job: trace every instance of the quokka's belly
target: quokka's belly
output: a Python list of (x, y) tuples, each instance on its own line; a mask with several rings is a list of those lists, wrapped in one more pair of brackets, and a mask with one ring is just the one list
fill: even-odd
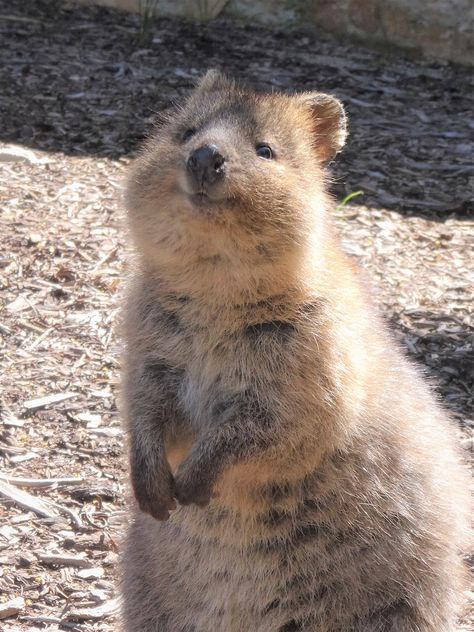
[(454, 542), (446, 534), (455, 529), (457, 518), (444, 511), (433, 513), (430, 506), (445, 507), (444, 497), (429, 486), (412, 485), (401, 489), (397, 480), (387, 479), (384, 486), (373, 487), (370, 468), (345, 471), (345, 461), (334, 455), (325, 466), (291, 483), (259, 481), (248, 495), (244, 512), (233, 502), (226, 504), (227, 497), (214, 498), (205, 510), (192, 506), (178, 508), (167, 522), (161, 523), (139, 512), (130, 530), (124, 557), (124, 612), (127, 622), (126, 632), (391, 632), (452, 632), (454, 623), (453, 604), (461, 573)]
[[(293, 514), (275, 510), (254, 517), (248, 522), (231, 519), (225, 510), (214, 505), (204, 511), (193, 507), (179, 509), (167, 523), (159, 523), (140, 513), (131, 531), (124, 561), (125, 586), (140, 593), (137, 600), (142, 606), (129, 616), (137, 620), (143, 615), (143, 591), (148, 592), (146, 601), (149, 612), (155, 609), (155, 616), (135, 629), (144, 632), (284, 632), (296, 630), (332, 632), (343, 628), (353, 615), (348, 609), (356, 579), (359, 607), (363, 613), (370, 608), (369, 600), (375, 601), (374, 588), (380, 577), (364, 588), (362, 582), (367, 580), (369, 566), (377, 566), (376, 554), (350, 534), (311, 519), (295, 524)], [(307, 622), (306, 627), (295, 627), (302, 619)], [(262, 532), (262, 523), (266, 530), (266, 537)], [(129, 606), (135, 600), (128, 597)]]
[[(261, 553), (255, 545), (244, 548), (241, 544), (232, 545), (227, 537), (224, 543), (217, 533), (223, 529), (232, 530), (232, 525), (221, 524), (218, 530), (209, 528), (198, 536), (180, 521), (180, 513), (208, 512), (187, 508), (178, 510), (167, 523), (160, 523), (143, 514), (138, 514), (129, 532), (123, 561), (124, 595), (124, 613), (128, 632), (241, 632), (253, 630), (260, 632), (274, 632), (279, 629), (282, 618), (275, 610), (278, 587), (281, 581), (280, 559), (276, 552)], [(204, 522), (202, 514), (196, 522)]]

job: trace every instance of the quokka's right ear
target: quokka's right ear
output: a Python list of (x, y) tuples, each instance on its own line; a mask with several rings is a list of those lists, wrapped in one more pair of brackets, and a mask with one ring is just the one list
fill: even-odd
[(212, 91), (223, 90), (231, 88), (233, 84), (232, 80), (228, 79), (220, 70), (216, 69), (209, 69), (206, 73), (198, 82), (196, 86), (196, 90), (200, 92), (208, 91)]
[(309, 92), (295, 95), (299, 102), (310, 111), (313, 124), (313, 129), (314, 147), (323, 162), (328, 162), (341, 150), (345, 143), (347, 136), (347, 118), (342, 103), (337, 99), (330, 95), (318, 92)]

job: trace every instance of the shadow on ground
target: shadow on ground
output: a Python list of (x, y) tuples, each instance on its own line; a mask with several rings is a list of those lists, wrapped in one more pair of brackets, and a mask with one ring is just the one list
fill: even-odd
[(92, 7), (65, 8), (63, 2), (38, 0), (13, 7), (7, 0), (0, 0), (1, 63), (4, 71), (0, 83), (1, 141), (29, 146), (37, 150), (75, 155), (90, 155), (118, 159), (135, 151), (156, 113), (187, 92), (201, 72), (216, 66), (261, 88), (290, 91), (319, 88), (336, 94), (343, 100), (349, 113), (351, 135), (346, 149), (334, 166), (333, 192), (339, 199), (356, 190), (365, 191), (360, 203), (441, 220), (454, 213), (460, 217), (468, 217), (474, 206), (468, 178), (474, 174), (472, 159), (472, 122), (468, 122), (472, 104), (468, 86), (473, 77), (468, 69), (445, 64), (418, 62), (336, 41), (317, 30), (287, 28), (270, 30), (218, 20), (206, 26), (167, 20), (158, 20), (141, 43), (138, 39), (140, 24), (138, 16)]
[(401, 335), (402, 342), (411, 357), (420, 365), (424, 366), (427, 375), (432, 378), (432, 383), (440, 395), (442, 400), (456, 416), (461, 425), (468, 424), (474, 427), (474, 328), (452, 314), (435, 313), (428, 311), (418, 310), (408, 314), (393, 314), (390, 325)]

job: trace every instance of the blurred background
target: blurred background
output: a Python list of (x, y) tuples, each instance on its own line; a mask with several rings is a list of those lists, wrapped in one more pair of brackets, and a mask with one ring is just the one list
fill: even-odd
[[(358, 262), (372, 284), (374, 297), (404, 348), (425, 370), (456, 421), (467, 460), (472, 453), (474, 433), (474, 228), (473, 8), (470, 0), (258, 0), (199, 1), (103, 0), (100, 7), (88, 1), (39, 0), (0, 1), (0, 628), (8, 632), (51, 630), (110, 632), (118, 630), (116, 592), (117, 563), (127, 491), (124, 443), (117, 406), (121, 338), (116, 330), (121, 294), (127, 274), (127, 236), (121, 196), (127, 168), (158, 111), (186, 95), (203, 72), (214, 66), (259, 89), (291, 91), (320, 89), (340, 97), (348, 112), (350, 136), (346, 147), (330, 167), (334, 207), (333, 216), (347, 252)], [(467, 612), (459, 629), (474, 630), (473, 609)]]

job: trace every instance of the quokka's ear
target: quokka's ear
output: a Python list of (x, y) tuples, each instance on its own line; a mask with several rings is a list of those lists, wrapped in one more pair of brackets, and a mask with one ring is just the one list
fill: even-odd
[(233, 84), (233, 82), (225, 76), (222, 72), (217, 69), (209, 69), (206, 73), (198, 82), (196, 88), (200, 92), (221, 90), (230, 88)]
[(318, 154), (323, 162), (328, 162), (341, 150), (345, 143), (347, 135), (347, 118), (342, 103), (333, 96), (317, 92), (309, 92), (301, 94), (296, 97), (302, 105), (309, 109), (311, 113), (313, 123), (314, 145)]

